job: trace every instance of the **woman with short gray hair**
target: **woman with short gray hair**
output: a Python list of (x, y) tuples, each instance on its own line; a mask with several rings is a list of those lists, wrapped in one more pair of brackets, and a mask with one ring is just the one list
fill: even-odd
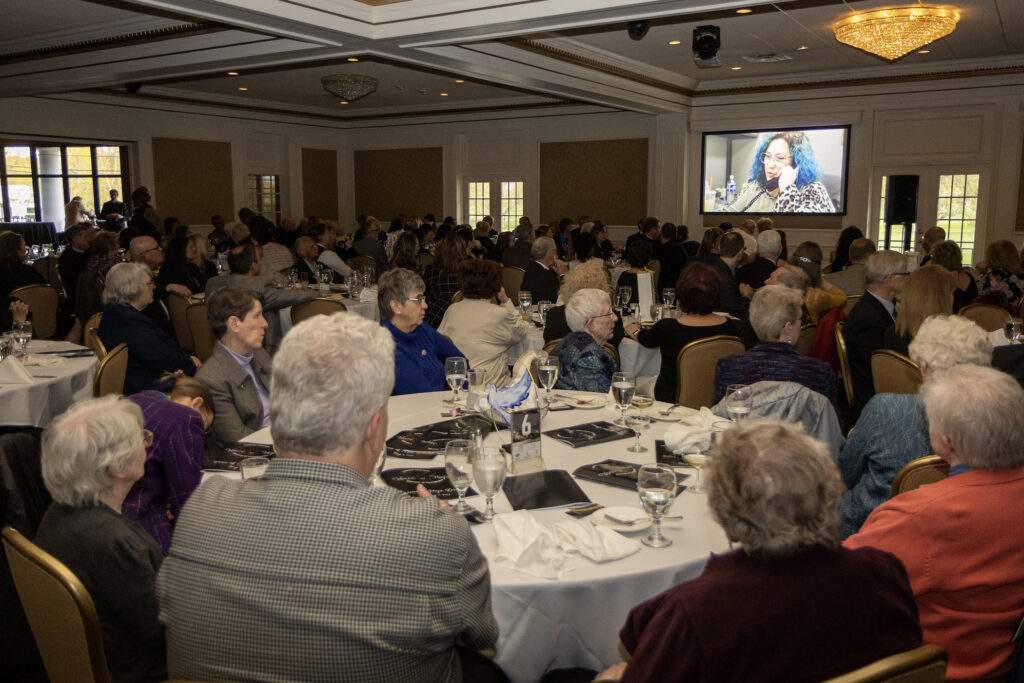
[[(662, 680), (667, 670), (677, 680), (786, 680), (798, 671), (800, 680), (827, 680), (875, 660), (917, 647), (922, 640), (912, 593), (901, 564), (890, 554), (868, 548), (850, 550), (839, 546), (837, 502), (843, 486), (825, 447), (794, 424), (753, 419), (723, 431), (711, 455), (707, 486), (710, 511), (737, 549), (710, 557), (698, 578), (681, 584), (633, 609), (620, 633), (622, 649), (630, 655), (621, 680), (638, 681)], [(757, 650), (742, 645), (759, 641)]]
[(571, 296), (565, 307), (565, 316), (571, 331), (550, 354), (559, 359), (560, 371), (555, 387), (560, 389), (589, 391), (605, 393), (610, 389), (612, 375), (618, 370), (616, 361), (604, 346), (612, 337), (617, 317), (612, 308), (610, 297), (606, 290), (586, 288), (577, 291)]
[(762, 381), (775, 381), (796, 382), (828, 398), (834, 407), (837, 403), (837, 393), (834, 373), (827, 362), (799, 354), (794, 347), (800, 335), (803, 298), (799, 291), (780, 285), (766, 285), (755, 292), (750, 305), (750, 322), (760, 342), (744, 353), (721, 359), (717, 364), (715, 380), (715, 402), (722, 400), (729, 385), (747, 385)]
[(381, 324), (390, 331), (395, 343), (395, 380), (393, 395), (445, 390), (444, 364), (447, 357), (464, 357), (463, 353), (448, 339), (424, 322), (427, 304), (423, 279), (413, 271), (401, 268), (396, 268), (383, 273), (378, 282), (378, 303), (382, 320)]
[(142, 410), (130, 401), (110, 396), (78, 402), (56, 419), (43, 435), (41, 459), (43, 480), (54, 501), (40, 523), (34, 542), (68, 567), (85, 586), (95, 605), (100, 621), (107, 664), (114, 681), (160, 681), (166, 678), (164, 630), (159, 621), (155, 582), (163, 557), (160, 546), (139, 524), (121, 514), (124, 500), (135, 483), (143, 476), (147, 450), (153, 436), (143, 430)]
[(158, 322), (142, 311), (152, 304), (155, 285), (149, 269), (140, 263), (121, 263), (112, 267), (106, 277), (103, 298), (105, 303), (98, 334), (105, 347), (110, 351), (123, 342), (127, 345), (128, 361), (123, 392), (130, 394), (151, 389), (164, 373), (182, 373), (192, 377), (201, 363), (197, 357), (188, 355), (179, 348), (175, 340)]
[[(920, 394), (876, 394), (866, 405), (842, 449), (838, 462), (844, 481), (849, 489), (843, 496), (840, 506), (844, 537), (857, 531), (874, 508), (888, 499), (895, 476), (904, 465), (914, 459), (933, 452), (929, 436), (929, 426)], [(909, 347), (910, 358), (920, 367), (925, 382), (935, 373), (966, 365), (989, 366), (994, 352), (986, 333), (975, 323), (963, 317), (938, 315), (927, 318), (921, 325)]]

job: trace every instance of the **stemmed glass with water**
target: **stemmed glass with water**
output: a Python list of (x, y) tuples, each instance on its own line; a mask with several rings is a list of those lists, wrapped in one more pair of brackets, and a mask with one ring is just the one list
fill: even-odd
[(524, 318), (529, 318), (530, 308), (532, 305), (532, 293), (528, 291), (520, 291), (518, 296), (521, 313)]
[(545, 400), (547, 404), (551, 403), (552, 388), (557, 381), (559, 373), (559, 361), (557, 356), (549, 355), (539, 360), (538, 366), (538, 379), (546, 391), (545, 396)]
[(725, 397), (725, 402), (727, 413), (733, 422), (737, 422), (748, 416), (751, 411), (751, 394), (747, 385), (728, 385)]
[(17, 321), (12, 324), (11, 337), (14, 343), (13, 354), (16, 357), (26, 357), (28, 344), (32, 337), (33, 329), (31, 321)]
[(613, 373), (611, 387), (613, 398), (620, 411), (620, 418), (614, 423), (620, 426), (628, 426), (625, 417), (625, 411), (630, 406), (635, 390), (635, 383), (631, 377), (627, 374), (622, 372)]
[(667, 287), (662, 289), (662, 299), (664, 304), (669, 308), (674, 307), (676, 293), (674, 288)]
[(486, 508), (484, 512), (484, 518), (490, 520), (494, 518), (493, 498), (502, 487), (506, 475), (507, 465), (504, 454), (499, 450), (492, 448), (480, 448), (474, 455), (472, 465), (474, 482), (480, 494), (484, 495), (486, 500)]
[(444, 455), (445, 469), (448, 478), (458, 494), (458, 502), (453, 511), (463, 514), (471, 509), (464, 499), (465, 494), (470, 485), (471, 480), (473, 453), (475, 446), (473, 442), (467, 439), (453, 439), (446, 443)]
[(661, 519), (674, 502), (676, 490), (676, 475), (672, 469), (661, 465), (653, 464), (639, 467), (637, 482), (637, 488), (641, 502), (646, 512), (652, 517), (654, 524), (650, 535), (642, 539), (643, 544), (656, 548), (667, 547), (673, 542), (664, 536), (661, 529)]
[(1004, 322), (1004, 337), (1011, 343), (1015, 343), (1024, 341), (1024, 322), (1019, 318), (1013, 318)]
[(647, 452), (647, 448), (641, 445), (641, 431), (650, 424), (650, 418), (639, 412), (631, 412), (625, 415), (626, 426), (633, 430), (636, 439), (635, 444), (627, 448), (627, 451), (634, 453), (640, 453)]
[(457, 404), (459, 400), (461, 390), (467, 379), (468, 363), (466, 358), (462, 357), (450, 357), (445, 359), (445, 374), (446, 382), (453, 392), (453, 397), (445, 402)]

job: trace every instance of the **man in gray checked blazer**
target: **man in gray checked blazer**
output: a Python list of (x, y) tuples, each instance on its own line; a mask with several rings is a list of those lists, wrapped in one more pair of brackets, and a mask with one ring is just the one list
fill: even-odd
[(463, 680), (464, 665), (495, 645), (499, 631), (491, 609), (489, 568), (466, 521), (431, 497), (414, 498), (389, 487), (370, 487), (370, 480), (387, 436), (389, 396), (394, 382), (394, 344), (386, 329), (353, 313), (311, 318), (291, 330), (274, 360), (271, 428), (277, 453), (263, 477), (246, 481), (210, 476), (193, 494), (178, 519), (172, 546), (157, 578), (161, 620), (166, 626), (169, 677), (197, 680), (272, 681), (333, 681), (407, 683)]

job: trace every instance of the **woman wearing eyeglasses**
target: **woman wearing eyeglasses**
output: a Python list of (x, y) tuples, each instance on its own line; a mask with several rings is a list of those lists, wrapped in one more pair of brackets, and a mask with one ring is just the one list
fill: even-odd
[(763, 137), (754, 156), (748, 181), (734, 201), (726, 207), (725, 211), (740, 213), (835, 213), (835, 207), (824, 184), (820, 180), (820, 174), (810, 141), (803, 131), (771, 133)]
[(610, 390), (612, 376), (618, 369), (615, 359), (603, 346), (612, 338), (617, 316), (613, 310), (609, 294), (604, 289), (580, 289), (573, 294), (565, 306), (565, 317), (571, 332), (563, 338), (551, 355), (559, 358), (560, 372), (555, 388), (606, 393)]

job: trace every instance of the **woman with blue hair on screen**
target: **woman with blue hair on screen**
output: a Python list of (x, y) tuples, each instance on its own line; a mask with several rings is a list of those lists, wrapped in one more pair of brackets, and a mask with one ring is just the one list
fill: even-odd
[(819, 180), (820, 174), (810, 141), (805, 133), (801, 131), (771, 133), (763, 136), (754, 155), (748, 182), (733, 202), (726, 207), (725, 211), (740, 213), (835, 213), (835, 207), (824, 184)]

